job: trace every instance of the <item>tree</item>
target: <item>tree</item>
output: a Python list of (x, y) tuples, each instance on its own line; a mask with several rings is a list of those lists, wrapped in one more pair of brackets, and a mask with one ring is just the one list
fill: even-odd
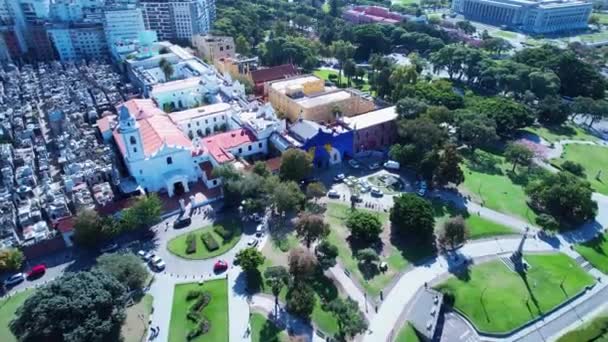
[(334, 17), (338, 17), (339, 15), (339, 0), (329, 0), (329, 5), (330, 11), (329, 9), (329, 14)]
[(146, 196), (141, 196), (136, 199), (129, 208), (123, 211), (122, 216), (122, 222), (125, 229), (134, 229), (148, 227), (160, 221), (161, 219), (162, 203), (158, 195), (152, 193)]
[(403, 194), (394, 198), (394, 204), (390, 211), (390, 219), (392, 224), (396, 230), (409, 238), (423, 242), (432, 242), (434, 233), (434, 226), (435, 222), (433, 214), (433, 210), (430, 202), (413, 194)]
[(445, 148), (439, 153), (438, 163), (433, 173), (433, 180), (436, 185), (443, 186), (449, 183), (457, 185), (464, 181), (464, 175), (460, 167), (462, 159), (457, 149), (457, 146), (453, 144), (449, 144), (443, 147)]
[(295, 229), (298, 237), (304, 241), (308, 249), (314, 241), (321, 239), (327, 236), (330, 232), (330, 228), (328, 224), (324, 222), (323, 216), (315, 214), (308, 212), (304, 212), (300, 214), (295, 223)]
[(291, 249), (288, 256), (289, 272), (293, 277), (296, 282), (304, 280), (309, 278), (315, 271), (317, 265), (317, 261), (312, 253), (306, 249), (301, 247), (298, 247)]
[(342, 84), (342, 72), (345, 62), (352, 57), (355, 51), (355, 48), (353, 44), (349, 42), (341, 40), (333, 42), (330, 48), (334, 57), (339, 61), (339, 83)]
[(165, 80), (168, 81), (170, 80), (174, 72), (173, 66), (172, 65), (168, 60), (163, 57), (159, 61), (159, 67), (163, 73), (165, 77)]
[(357, 240), (369, 242), (376, 241), (382, 231), (382, 224), (377, 215), (368, 212), (356, 210), (356, 211), (351, 212), (346, 221), (346, 225), (351, 231), (352, 236)]
[(538, 71), (530, 73), (529, 77), (530, 81), (530, 90), (537, 96), (542, 99), (547, 96), (559, 94), (558, 93), (561, 85), (559, 77), (552, 71), (544, 72)]
[(286, 268), (282, 266), (273, 266), (268, 268), (264, 272), (264, 276), (266, 280), (267, 285), (271, 287), (271, 290), (275, 298), (275, 312), (279, 305), (279, 297), (280, 293), (284, 286), (289, 283), (289, 274)]
[(338, 255), (338, 248), (326, 240), (322, 240), (315, 248), (315, 255), (317, 259), (320, 269), (324, 270), (328, 269), (336, 265), (336, 259)]
[(283, 180), (290, 180), (298, 182), (305, 178), (309, 175), (313, 168), (312, 161), (312, 157), (304, 151), (299, 149), (294, 148), (286, 151), (282, 156), (279, 172), (280, 178)]
[(478, 114), (485, 115), (496, 122), (496, 131), (499, 136), (505, 137), (509, 137), (514, 134), (520, 129), (528, 126), (534, 123), (535, 118), (534, 114), (528, 107), (509, 98), (495, 97), (489, 97), (485, 98), (477, 98), (471, 99), (468, 109)]
[(313, 182), (309, 184), (308, 185), (306, 189), (306, 196), (307, 198), (316, 200), (325, 196), (327, 191), (327, 190), (323, 184), (324, 183), (318, 182)]
[(21, 267), (24, 260), (25, 259), (23, 253), (19, 249), (13, 248), (6, 248), (1, 250), (0, 251), (0, 272), (13, 271), (18, 271)]
[(415, 98), (406, 97), (399, 100), (396, 105), (396, 110), (398, 114), (399, 114), (401, 118), (416, 118), (427, 110), (428, 106), (424, 101), (419, 100)]
[(131, 253), (122, 254), (116, 253), (104, 254), (97, 258), (97, 268), (102, 271), (107, 273), (113, 276), (126, 287), (131, 290), (137, 290), (142, 289), (149, 274), (139, 258)]
[(597, 212), (598, 205), (592, 198), (593, 190), (587, 181), (579, 178), (569, 172), (560, 172), (556, 174), (546, 174), (528, 185), (526, 188), (526, 192), (530, 198), (530, 204), (536, 209), (552, 216), (564, 227), (575, 227), (587, 221), (594, 219)]
[(298, 14), (294, 17), (293, 22), (297, 28), (303, 31), (309, 26), (311, 25), (311, 18), (303, 14)]
[(397, 123), (398, 127), (398, 136), (399, 134), (401, 144), (413, 144), (416, 148), (418, 154), (422, 154), (438, 146), (442, 146), (448, 137), (447, 132), (429, 119), (422, 117), (417, 119), (407, 120), (401, 120)]
[(468, 145), (473, 152), (479, 147), (489, 146), (498, 139), (496, 132), (496, 122), (492, 119), (485, 115), (479, 115), (466, 110), (458, 110), (455, 115), (456, 117), (457, 137), (460, 142)]
[(295, 315), (305, 319), (309, 318), (314, 308), (316, 301), (315, 294), (313, 290), (308, 284), (300, 282), (293, 282), (286, 295), (286, 310)]
[(127, 298), (125, 287), (111, 275), (96, 270), (73, 273), (68, 273), (35, 291), (16, 312), (15, 317), (10, 323), (10, 329), (19, 341), (29, 342), (44, 341), (120, 341), (120, 330), (125, 317), (125, 306)]
[(347, 78), (349, 87), (351, 86), (352, 78), (357, 75), (356, 74), (356, 64), (353, 59), (349, 59), (344, 62), (343, 69), (344, 74)]
[(340, 332), (342, 336), (351, 338), (367, 330), (368, 324), (362, 312), (360, 311), (358, 303), (349, 297), (345, 300), (339, 297), (331, 301), (328, 306), (330, 311), (333, 313), (337, 320)]
[(585, 175), (585, 170), (583, 166), (579, 163), (567, 160), (562, 163), (561, 166), (562, 169), (580, 177), (584, 177)]
[(289, 211), (295, 210), (303, 204), (305, 200), (305, 196), (295, 182), (291, 181), (287, 182), (276, 182), (276, 186), (273, 187), (272, 198), (272, 202), (279, 213), (282, 214)]
[(469, 35), (475, 33), (476, 31), (476, 27), (466, 20), (462, 20), (464, 21), (459, 21), (456, 23), (456, 27), (463, 31), (465, 33)]
[(604, 100), (594, 100), (590, 98), (586, 97), (576, 97), (573, 104), (573, 109), (576, 114), (581, 114), (589, 116), (592, 119), (587, 123), (590, 128), (595, 122), (600, 120), (604, 118), (608, 118), (608, 101)]
[(529, 166), (534, 158), (534, 152), (529, 148), (525, 145), (520, 143), (511, 143), (507, 145), (504, 153), (505, 159), (513, 164), (512, 172), (516, 171), (515, 170), (516, 166)]
[(94, 247), (101, 243), (106, 239), (117, 233), (117, 228), (115, 223), (111, 217), (100, 218), (96, 211), (87, 209), (81, 211), (76, 215), (74, 223), (74, 239), (78, 244), (88, 248)]
[(251, 51), (251, 47), (249, 41), (242, 35), (240, 35), (236, 38), (235, 43), (235, 48), (236, 52), (242, 55), (246, 56), (250, 55)]
[(356, 252), (356, 256), (359, 261), (365, 264), (369, 265), (375, 262), (379, 261), (379, 256), (377, 252), (372, 248), (365, 248)]
[(564, 123), (572, 113), (570, 105), (564, 101), (558, 96), (554, 95), (549, 95), (544, 98), (538, 103), (537, 114), (539, 121), (545, 124), (558, 126)]
[(448, 219), (443, 225), (438, 237), (438, 241), (439, 245), (442, 250), (448, 250), (453, 249), (458, 246), (464, 243), (468, 236), (468, 229), (462, 216), (457, 216)]
[(264, 178), (268, 177), (271, 174), (267, 167), (265, 162), (261, 161), (256, 161), (253, 166), (252, 171), (253, 173), (258, 175)]
[(486, 39), (483, 39), (481, 47), (485, 49), (498, 55), (500, 55), (504, 52), (506, 52), (514, 48), (506, 39), (495, 37), (491, 37)]
[(247, 272), (257, 271), (259, 266), (260, 266), (264, 263), (265, 259), (264, 255), (256, 248), (247, 248), (240, 250), (237, 254), (234, 262), (241, 266), (241, 268)]

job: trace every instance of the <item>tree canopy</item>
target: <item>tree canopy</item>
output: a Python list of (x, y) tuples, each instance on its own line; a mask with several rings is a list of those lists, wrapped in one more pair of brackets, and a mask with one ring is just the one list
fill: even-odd
[(434, 219), (432, 206), (428, 201), (413, 194), (404, 194), (394, 197), (394, 205), (390, 211), (390, 219), (392, 224), (401, 235), (408, 239), (424, 242), (428, 242), (433, 240), (435, 219)]
[(131, 290), (143, 289), (149, 273), (138, 257), (131, 253), (113, 253), (111, 254), (104, 254), (97, 258), (97, 263), (96, 268), (113, 276), (126, 287)]

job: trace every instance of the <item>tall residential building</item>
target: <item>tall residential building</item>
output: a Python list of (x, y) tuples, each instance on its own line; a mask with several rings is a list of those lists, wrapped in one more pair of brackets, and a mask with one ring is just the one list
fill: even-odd
[(106, 8), (104, 15), (104, 19), (103, 23), (107, 42), (110, 46), (117, 42), (124, 42), (136, 40), (141, 32), (145, 30), (142, 10), (134, 5), (128, 5), (130, 6), (125, 6)]
[(505, 26), (533, 33), (551, 33), (583, 29), (587, 27), (588, 20), (592, 10), (592, 3), (578, 0), (540, 0), (536, 1), (530, 0), (453, 0), (452, 9), (456, 12), (464, 15), (466, 19), (497, 25)]
[(196, 34), (204, 34), (210, 31), (212, 23), (215, 17), (215, 0), (140, 0), (144, 11), (144, 21), (147, 29), (156, 31), (158, 35), (159, 40), (186, 40), (190, 41), (192, 36)]
[(64, 23), (53, 24), (47, 31), (53, 43), (61, 61), (73, 61), (85, 59), (104, 59), (108, 57), (108, 47), (106, 41), (104, 30), (102, 25), (98, 23), (86, 23), (85, 22), (68, 24)]

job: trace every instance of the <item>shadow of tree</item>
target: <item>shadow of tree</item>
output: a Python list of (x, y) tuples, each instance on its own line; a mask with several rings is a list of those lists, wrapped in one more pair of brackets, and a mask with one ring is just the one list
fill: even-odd
[(469, 260), (462, 254), (458, 251), (450, 251), (446, 253), (446, 260), (448, 264), (448, 271), (452, 274), (458, 279), (462, 281), (466, 282), (470, 281), (471, 277), (471, 272), (470, 267), (472, 262)]
[(260, 341), (277, 342), (281, 342), (281, 338), (280, 335), (283, 330), (283, 329), (278, 326), (273, 322), (269, 319), (265, 323), (262, 327), (261, 331), (260, 332)]
[(434, 239), (426, 240), (428, 239), (422, 239), (417, 236), (405, 236), (394, 227), (394, 225), (391, 225), (390, 241), (393, 246), (395, 246), (406, 260), (414, 265), (418, 265), (424, 263), (424, 259), (436, 256), (437, 254), (437, 248)]
[(501, 175), (504, 173), (500, 167), (502, 163), (500, 158), (488, 152), (477, 149), (475, 152), (467, 154), (467, 166), (473, 171), (493, 175)]
[(323, 303), (329, 303), (338, 296), (338, 290), (332, 280), (323, 274), (323, 270), (318, 269), (310, 281), (310, 284), (313, 290), (318, 294), (321, 299)]
[(602, 243), (606, 242), (606, 238), (604, 234), (598, 234), (596, 237), (586, 242), (582, 243), (582, 245), (591, 248), (598, 253), (602, 255), (606, 256), (606, 254), (602, 248)]

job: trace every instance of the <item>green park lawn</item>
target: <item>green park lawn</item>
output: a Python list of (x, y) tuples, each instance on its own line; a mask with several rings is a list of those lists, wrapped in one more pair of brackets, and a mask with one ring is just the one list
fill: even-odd
[(608, 14), (606, 13), (592, 13), (593, 16), (597, 16), (599, 19), (599, 23), (601, 24), (608, 25)]
[[(167, 247), (170, 252), (180, 257), (188, 259), (208, 259), (225, 253), (236, 245), (241, 236), (241, 222), (236, 218), (231, 219), (227, 219), (208, 226), (197, 229), (177, 236), (168, 242)], [(219, 248), (213, 251), (209, 251), (201, 239), (201, 233), (210, 231), (210, 233), (218, 244)], [(189, 233), (195, 234), (196, 239), (196, 252), (189, 254), (186, 253), (186, 240)], [(226, 229), (234, 231), (231, 239), (225, 240), (213, 229), (219, 225), (222, 226)]]
[(574, 245), (574, 249), (590, 263), (596, 268), (604, 273), (608, 274), (608, 241), (605, 234), (602, 235), (584, 243)]
[(459, 210), (447, 202), (436, 200), (432, 202), (436, 223), (436, 231), (441, 228), (448, 218), (461, 215), (464, 219), (469, 232), (469, 239), (478, 239), (491, 236), (513, 234), (516, 232), (508, 227), (490, 220), (481, 217), (474, 213), (468, 213), (462, 210)]
[(444, 293), (451, 293), (454, 297), (454, 307), (469, 318), (479, 330), (487, 332), (508, 332), (545, 313), (554, 308), (565, 300), (581, 291), (585, 287), (594, 283), (593, 277), (584, 271), (575, 261), (564, 254), (525, 254), (525, 259), (530, 265), (525, 278), (510, 270), (501, 261), (496, 260), (473, 266), (466, 273), (449, 279), (436, 287)]
[(517, 34), (513, 32), (502, 30), (495, 30), (491, 32), (491, 35), (496, 37), (508, 39), (512, 39), (517, 38)]
[(395, 342), (419, 342), (420, 340), (415, 330), (410, 323), (406, 323), (401, 329), (395, 340)]
[(608, 312), (603, 312), (591, 321), (586, 323), (574, 330), (568, 332), (559, 338), (556, 342), (572, 342), (589, 341), (604, 342), (608, 341)]
[(17, 310), (34, 291), (31, 289), (26, 290), (10, 296), (10, 297), (0, 300), (0, 336), (2, 336), (2, 342), (16, 342), (16, 339), (12, 333), (9, 328), (9, 323), (14, 317)]
[(578, 126), (574, 125), (563, 125), (554, 127), (548, 126), (538, 126), (525, 128), (524, 131), (526, 131), (535, 134), (549, 142), (553, 142), (554, 143), (563, 140), (573, 140), (596, 141), (599, 139), (588, 133), (582, 128)]
[(199, 336), (191, 341), (198, 342), (217, 342), (228, 341), (228, 292), (227, 281), (224, 279), (206, 281), (202, 286), (197, 283), (178, 284), (175, 287), (169, 332), (169, 341), (186, 341), (187, 333), (196, 325), (185, 317), (192, 302), (186, 301), (186, 296), (190, 290), (201, 290), (210, 293), (211, 299), (209, 303), (202, 311), (202, 316), (206, 317), (210, 322), (210, 330), (205, 334)]
[(289, 336), (284, 330), (280, 329), (271, 321), (263, 314), (258, 313), (254, 313), (250, 316), (251, 336), (251, 342), (285, 342), (289, 341)]
[[(591, 183), (592, 188), (601, 193), (608, 195), (608, 148), (600, 146), (581, 144), (568, 144), (564, 146), (564, 151), (562, 157), (556, 160), (558, 164), (560, 164), (567, 160), (581, 164), (584, 167), (587, 181)], [(599, 181), (596, 177), (600, 170), (602, 174)]]
[(373, 296), (378, 296), (383, 289), (393, 280), (395, 276), (407, 266), (412, 261), (418, 260), (430, 254), (429, 251), (411, 246), (406, 250), (400, 250), (391, 243), (389, 236), (388, 214), (371, 211), (370, 212), (378, 214), (381, 221), (385, 224), (384, 228), (385, 232), (382, 239), (384, 244), (382, 252), (380, 253), (380, 262), (386, 262), (388, 266), (387, 270), (370, 278), (366, 279), (360, 269), (351, 247), (347, 239), (350, 233), (344, 222), (350, 212), (350, 207), (342, 204), (332, 203), (327, 203), (326, 220), (331, 225), (331, 231), (328, 239), (332, 244), (336, 245), (339, 251), (339, 260), (345, 268), (358, 283), (363, 286), (368, 293)]
[(406, 6), (416, 4), (420, 4), (420, 0), (391, 0), (391, 3), (394, 4), (398, 4), (404, 6)]
[(470, 157), (466, 159), (462, 166), (465, 178), (464, 182), (460, 186), (462, 190), (466, 193), (477, 199), (483, 205), (491, 209), (508, 214), (517, 216), (532, 223), (535, 222), (536, 214), (527, 206), (527, 196), (524, 190), (526, 184), (534, 174), (534, 172), (529, 173), (526, 168), (518, 168), (513, 175), (511, 172), (512, 166), (500, 155), (482, 151), (477, 153), (476, 162)]
[[(334, 75), (338, 76), (339, 74), (337, 71), (325, 69), (317, 69), (312, 73), (316, 76), (326, 81), (330, 81), (338, 85), (338, 80), (330, 80), (329, 77), (330, 75)], [(357, 80), (353, 78), (351, 83), (351, 87), (358, 89), (362, 91), (370, 91), (370, 86), (366, 77), (361, 80)], [(342, 81), (340, 85), (344, 87), (348, 86), (347, 82), (348, 82), (347, 78), (343, 72), (342, 77)]]
[(583, 34), (579, 35), (579, 38), (584, 42), (593, 43), (607, 41), (608, 39), (608, 32), (603, 31), (605, 32), (600, 32), (588, 34)]

